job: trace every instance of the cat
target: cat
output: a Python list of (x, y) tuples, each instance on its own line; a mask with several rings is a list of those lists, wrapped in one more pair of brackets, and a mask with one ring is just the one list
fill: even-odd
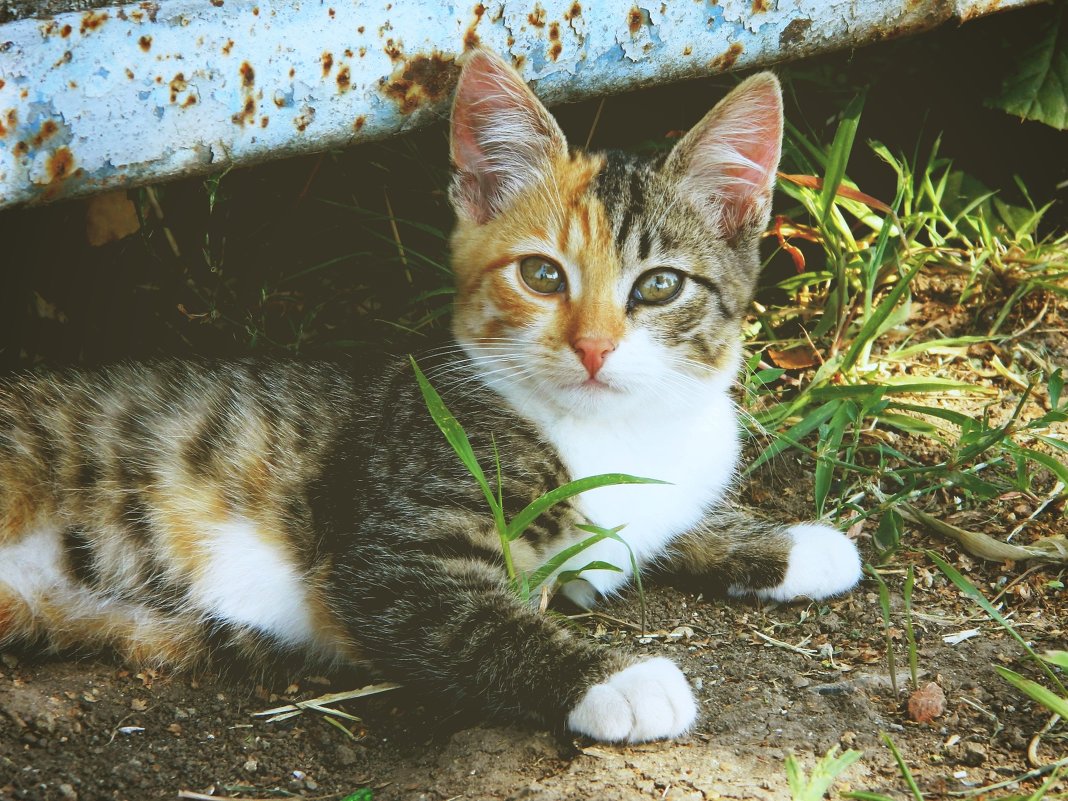
[[(406, 359), (360, 357), (351, 363), (246, 360), (227, 363), (175, 361), (16, 375), (0, 382), (0, 645), (29, 640), (50, 651), (113, 650), (130, 661), (185, 668), (228, 648), (257, 661), (287, 650), (333, 665), (366, 664), (435, 698), (511, 719), (533, 718), (598, 740), (634, 742), (681, 736), (695, 724), (699, 707), (680, 668), (666, 658), (639, 659), (586, 641), (516, 594), (506, 580), (498, 538), (479, 489), (435, 426)], [(417, 358), (467, 432), (483, 466), (503, 455), (503, 504), (509, 517), (546, 491), (582, 476), (619, 471), (670, 483), (600, 487), (549, 509), (511, 546), (517, 569), (527, 572), (586, 535), (577, 525), (618, 526), (627, 546), (606, 538), (561, 567), (571, 571), (597, 560), (620, 568), (587, 570), (561, 592), (582, 607), (619, 591), (630, 579), (631, 561), (679, 575), (696, 586), (767, 599), (823, 598), (849, 591), (861, 577), (857, 549), (845, 535), (823, 524), (773, 525), (734, 508), (725, 499), (739, 460), (739, 430), (730, 390), (740, 363), (740, 326), (759, 271), (758, 238), (768, 222), (783, 128), (781, 88), (770, 72), (743, 81), (667, 153), (653, 158), (569, 149), (559, 126), (510, 65), (484, 49), (465, 57), (451, 115), (452, 202), (457, 218), (450, 249), (457, 284), (452, 345)]]

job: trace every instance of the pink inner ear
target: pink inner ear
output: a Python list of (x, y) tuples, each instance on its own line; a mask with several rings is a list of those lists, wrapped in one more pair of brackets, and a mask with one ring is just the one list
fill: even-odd
[(453, 196), (459, 210), (481, 223), (498, 214), (522, 189), (543, 175), (550, 155), (555, 152), (566, 152), (566, 143), (557, 125), (515, 70), (495, 56), (485, 51), (472, 54), (462, 72), (453, 105), (452, 120), (452, 158), (457, 171)]
[(780, 90), (777, 82), (769, 73), (749, 79), (724, 100), (691, 133), (690, 154), (683, 178), (685, 188), (710, 207), (715, 225), (727, 238), (736, 235), (745, 226), (763, 223), (762, 217), (768, 213), (780, 154), (783, 123)]

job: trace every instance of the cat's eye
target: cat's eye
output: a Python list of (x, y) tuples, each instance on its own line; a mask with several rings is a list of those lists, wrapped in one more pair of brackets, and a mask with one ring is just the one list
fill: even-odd
[(679, 292), (683, 283), (683, 278), (681, 274), (673, 270), (662, 269), (648, 272), (642, 275), (636, 282), (632, 290), (632, 298), (636, 301), (646, 303), (664, 303), (674, 298)]
[(520, 274), (525, 284), (539, 294), (552, 294), (564, 292), (567, 286), (565, 274), (560, 266), (543, 257), (532, 256), (522, 259), (519, 266)]

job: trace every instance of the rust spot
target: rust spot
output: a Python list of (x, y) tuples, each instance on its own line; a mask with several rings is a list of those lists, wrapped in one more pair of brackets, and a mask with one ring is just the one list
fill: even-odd
[(299, 132), (304, 132), (311, 123), (314, 116), (314, 112), (309, 110), (303, 113), (294, 119), (294, 125)]
[(25, 100), (28, 96), (28, 89), (25, 88), (20, 91), (20, 98)]
[(267, 116), (263, 116), (260, 120), (260, 126), (261, 128), (265, 128), (267, 127), (269, 123), (269, 119)]
[(365, 31), (365, 26), (360, 25), (357, 29), (358, 34), (363, 34)]
[(546, 23), (546, 12), (540, 5), (536, 3), (532, 12), (528, 16), (528, 22), (533, 26), (539, 28), (544, 27)]
[(70, 80), (68, 83), (69, 88), (74, 89), (76, 89), (78, 85), (74, 80)]
[(6, 84), (6, 83), (1, 77), (0, 79), (0, 89), (2, 89)]
[(67, 24), (63, 26), (60, 32), (61, 38), (68, 38), (72, 31), (72, 25)]
[(366, 55), (366, 48), (364, 47), (360, 47), (359, 50), (359, 57), (362, 58)]
[(348, 48), (344, 50), (344, 55), (348, 58), (353, 58), (354, 55), (352, 50)]
[(332, 18), (336, 17), (335, 16), (335, 9), (331, 8), (328, 9), (328, 15)]
[(474, 19), (468, 27), (464, 35), (463, 41), (465, 51), (477, 47), (480, 43), (480, 38), (477, 33), (477, 28), (486, 10), (485, 6), (479, 2), (473, 9)]
[(225, 55), (229, 55), (231, 51), (234, 44), (233, 40), (228, 40), (226, 44), (221, 48), (221, 52)]
[(336, 80), (339, 91), (344, 92), (350, 88), (351, 78), (349, 66), (343, 65), (339, 69), (336, 78)]
[(49, 158), (47, 164), (48, 172), (53, 182), (62, 180), (70, 175), (74, 162), (73, 156), (68, 147), (59, 147)]
[(92, 11), (87, 11), (82, 17), (80, 27), (80, 32), (83, 36), (88, 32), (99, 29), (110, 16), (107, 11), (96, 12)]
[(366, 117), (362, 115), (357, 117), (353, 124), (354, 131), (359, 132), (364, 126), (366, 122)]
[(150, 36), (144, 35), (139, 38), (139, 46), (142, 51), (147, 52), (151, 49), (152, 43), (152, 37)]
[(71, 62), (72, 58), (72, 51), (65, 51), (61, 58), (55, 62), (54, 67), (59, 67), (64, 64)]
[(384, 94), (396, 101), (402, 114), (409, 114), (426, 102), (435, 102), (447, 96), (454, 87), (460, 71), (453, 58), (435, 51), (429, 56), (415, 56), (399, 67), (388, 82), (383, 85)]
[(187, 81), (184, 77), (184, 73), (180, 72), (179, 71), (169, 83), (170, 95), (170, 102), (175, 104), (179, 93), (185, 91), (188, 87)]
[(684, 48), (683, 52), (683, 56), (690, 56), (692, 53), (692, 46), (688, 45)]
[(751, 10), (754, 14), (767, 12), (769, 9), (768, 0), (752, 0)]
[(788, 23), (780, 34), (779, 38), (780, 46), (786, 47), (791, 46), (803, 40), (807, 32), (812, 25), (812, 20), (808, 18), (797, 18)]
[(738, 58), (744, 52), (744, 46), (736, 42), (731, 44), (726, 51), (713, 59), (711, 63), (712, 68), (719, 71), (729, 70), (734, 65)]
[(133, 71), (126, 67), (125, 72), (126, 75), (129, 80), (133, 80), (135, 77), (135, 73), (134, 75)]
[(58, 131), (58, 126), (54, 121), (49, 119), (44, 121), (41, 125), (37, 133), (32, 140), (31, 143), (34, 148), (38, 148)]
[(22, 156), (27, 154), (29, 150), (29, 147), (27, 143), (23, 141), (20, 141), (14, 146), (13, 151), (16, 156)]
[(564, 15), (565, 20), (569, 21), (582, 15), (582, 5), (576, 0)]
[(140, 8), (147, 13), (149, 20), (154, 23), (157, 21), (157, 16), (159, 8), (158, 3), (147, 0), (139, 4)]
[(162, 84), (163, 82), (162, 76), (157, 75), (155, 78), (155, 82), (158, 84)]
[(516, 70), (521, 70), (524, 64), (526, 59), (524, 55), (521, 54), (512, 56), (512, 61), (513, 65)]
[(628, 14), (628, 29), (632, 35), (637, 35), (643, 24), (643, 14), (640, 8), (634, 6)]
[(182, 105), (183, 108), (187, 108), (197, 103), (197, 96), (191, 93), (186, 98)]
[(254, 6), (256, 7), (253, 7), (252, 12), (254, 16), (259, 16), (260, 10), (258, 6)]
[(232, 115), (232, 122), (237, 125), (244, 125), (253, 120), (255, 116), (256, 106), (254, 99), (248, 96), (245, 101), (242, 111)]
[(324, 52), (321, 57), (321, 61), (323, 74), (324, 77), (328, 75), (333, 65), (333, 55), (329, 52)]
[(247, 61), (243, 61), (239, 69), (243, 88), (248, 89), (252, 88), (255, 83), (255, 72), (252, 66)]
[(549, 33), (549, 37), (551, 44), (549, 48), (549, 55), (552, 61), (556, 61), (562, 50), (562, 45), (560, 41), (559, 23), (554, 21), (550, 24)]
[[(13, 132), (17, 123), (17, 113), (15, 109), (10, 109), (7, 113), (4, 120), (0, 120), (0, 137), (6, 136), (9, 131)], [(4, 123), (6, 119), (6, 128)]]
[(211, 4), (215, 7), (222, 7), (224, 4), (224, 0), (211, 0)]
[(390, 38), (385, 42), (384, 52), (389, 56), (392, 61), (397, 62), (404, 60), (403, 48), (402, 50), (403, 44), (401, 41)]

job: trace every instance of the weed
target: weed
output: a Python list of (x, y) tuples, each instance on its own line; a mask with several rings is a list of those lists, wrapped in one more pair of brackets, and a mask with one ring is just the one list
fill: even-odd
[[(529, 574), (517, 570), (511, 552), (511, 544), (545, 511), (560, 502), (595, 488), (623, 484), (664, 484), (660, 480), (617, 473), (592, 476), (572, 481), (535, 499), (509, 521), (505, 520), (502, 487), (501, 463), (494, 443), (494, 453), (497, 476), (496, 494), (492, 489), (475, 454), (465, 431), (420, 369), (414, 358), (409, 358), (424, 399), (435, 422), (464, 465), (479, 484), (493, 517), (498, 534), (505, 567), (510, 582), (521, 599), (529, 601), (533, 593), (550, 578), (571, 558), (605, 539), (615, 540), (625, 546), (631, 558), (631, 566), (638, 583), (640, 597), (642, 596), (636, 561), (630, 547), (619, 533), (623, 526), (610, 529), (588, 524), (577, 526), (591, 536), (558, 552)], [(557, 577), (558, 584), (578, 578), (584, 570), (604, 569), (622, 572), (622, 568), (600, 561), (593, 561), (576, 570), (566, 571)], [(642, 597), (642, 614), (644, 630), (644, 601)]]
[(846, 769), (861, 758), (862, 752), (850, 749), (838, 755), (838, 746), (834, 746), (822, 757), (817, 761), (810, 776), (806, 776), (803, 769), (792, 754), (786, 757), (785, 767), (792, 801), (820, 801), (830, 789), (833, 784)]

